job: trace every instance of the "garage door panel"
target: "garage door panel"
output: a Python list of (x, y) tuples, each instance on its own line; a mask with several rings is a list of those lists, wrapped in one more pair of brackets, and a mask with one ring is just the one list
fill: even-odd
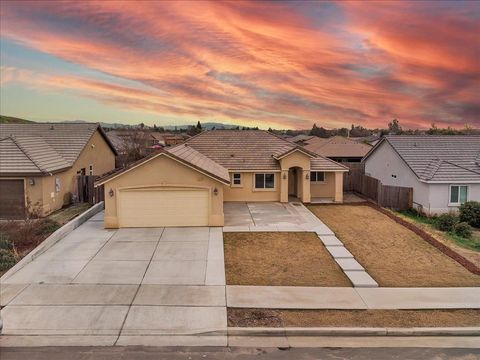
[(174, 226), (207, 226), (208, 222), (209, 206), (208, 207), (209, 194), (207, 190), (201, 189), (136, 189), (134, 190), (126, 190), (120, 191), (119, 198), (119, 223), (120, 227), (151, 227)]
[(25, 205), (24, 184), (24, 180), (0, 180), (0, 219), (25, 219)]

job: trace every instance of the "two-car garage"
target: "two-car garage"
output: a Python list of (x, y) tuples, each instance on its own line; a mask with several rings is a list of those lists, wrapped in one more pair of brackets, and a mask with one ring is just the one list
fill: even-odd
[(209, 222), (209, 189), (170, 188), (172, 187), (148, 187), (146, 188), (123, 189), (118, 192), (118, 219), (119, 227), (154, 227), (177, 226), (208, 226)]
[(223, 210), (223, 186), (229, 184), (230, 178), (227, 170), (188, 146), (178, 146), (167, 152), (162, 152), (131, 167), (117, 172), (97, 181), (96, 186), (104, 185), (105, 195), (105, 213), (104, 220), (106, 228), (157, 227), (178, 226), (223, 226), (224, 217)]
[(0, 219), (24, 219), (26, 214), (25, 211), (25, 196), (24, 179), (2, 179), (0, 182)]

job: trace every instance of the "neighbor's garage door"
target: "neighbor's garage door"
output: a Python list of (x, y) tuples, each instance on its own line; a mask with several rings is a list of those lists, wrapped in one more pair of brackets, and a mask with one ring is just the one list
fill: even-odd
[(0, 219), (25, 219), (25, 205), (24, 184), (24, 180), (0, 180)]
[(119, 205), (118, 209), (119, 227), (153, 227), (176, 226), (208, 226), (208, 220), (209, 208), (208, 203), (209, 195), (207, 190), (199, 189), (157, 189), (150, 189), (121, 190), (119, 193)]

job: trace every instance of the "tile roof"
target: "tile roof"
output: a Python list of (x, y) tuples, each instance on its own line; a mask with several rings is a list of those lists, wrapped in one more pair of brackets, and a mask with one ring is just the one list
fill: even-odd
[(95, 131), (99, 130), (102, 135), (115, 153), (113, 146), (107, 138), (98, 124), (86, 123), (29, 123), (27, 124), (0, 124), (0, 141), (2, 145), (1, 162), (0, 173), (5, 174), (19, 173), (40, 174), (58, 171), (72, 166)]
[(313, 152), (326, 157), (363, 157), (373, 148), (369, 145), (355, 141), (351, 139), (340, 136), (333, 136), (335, 137), (325, 138), (313, 137), (305, 142), (304, 147)]
[[(476, 135), (463, 135), (452, 136), (448, 135), (440, 136), (425, 135), (419, 136), (398, 135), (396, 136), (385, 136), (383, 141), (387, 141), (414, 172), (419, 179), (427, 181), (449, 182), (452, 181), (480, 181), (480, 165), (477, 160), (480, 158), (480, 136)], [(378, 148), (379, 144), (374, 149)]]
[(169, 149), (166, 151), (199, 169), (211, 174), (220, 179), (230, 183), (230, 177), (227, 169), (219, 164), (210, 159), (196, 150), (190, 146), (186, 144), (182, 144)]
[(224, 183), (229, 184), (230, 182), (230, 177), (227, 169), (226, 169), (189, 146), (185, 144), (181, 144), (167, 150), (163, 150), (139, 160), (122, 169), (118, 169), (97, 179), (95, 186), (100, 185), (130, 170), (159, 156), (165, 155), (169, 156), (198, 170)]
[[(296, 149), (309, 153), (309, 151), (289, 141), (268, 132), (259, 130), (213, 130), (209, 131), (205, 131), (187, 140), (187, 144), (217, 163), (230, 170), (280, 170), (280, 163), (275, 158), (279, 157), (283, 154)], [(327, 160), (324, 164), (328, 163), (329, 169), (336, 170), (345, 170), (345, 167), (337, 163)], [(320, 157), (315, 157), (315, 164), (320, 165), (321, 161), (316, 159)]]

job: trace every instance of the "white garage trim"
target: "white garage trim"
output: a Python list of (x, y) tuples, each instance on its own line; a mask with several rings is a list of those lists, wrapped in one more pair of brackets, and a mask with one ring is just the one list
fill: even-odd
[(119, 227), (153, 227), (176, 226), (208, 226), (211, 209), (211, 193), (210, 188), (204, 187), (180, 186), (165, 186), (154, 185), (150, 186), (143, 186), (129, 187), (118, 189), (117, 194), (117, 210)]

